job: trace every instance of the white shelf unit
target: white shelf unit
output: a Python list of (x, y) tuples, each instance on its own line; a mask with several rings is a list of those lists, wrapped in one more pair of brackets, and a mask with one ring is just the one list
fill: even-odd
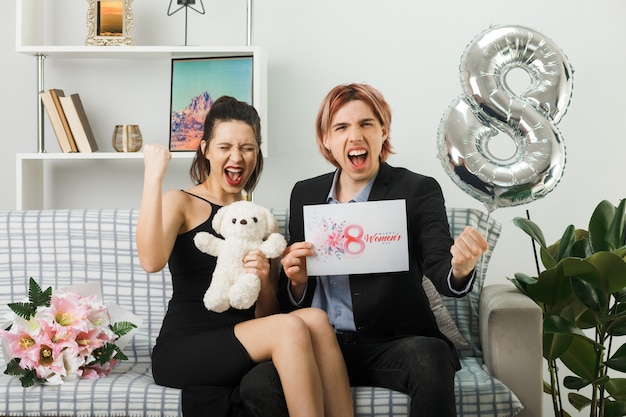
[[(47, 23), (44, 11), (50, 7), (47, 0), (16, 0), (17, 21), (16, 28), (16, 52), (34, 56), (36, 60), (38, 75), (37, 92), (45, 89), (44, 80), (46, 61), (69, 59), (92, 60), (112, 59), (133, 60), (168, 60), (184, 58), (228, 57), (232, 56), (253, 58), (253, 105), (258, 111), (262, 121), (262, 153), (268, 156), (267, 139), (267, 60), (265, 52), (262, 48), (254, 46), (98, 46), (72, 45), (54, 45), (46, 44), (45, 28)], [(16, 158), (16, 209), (41, 209), (62, 207), (47, 207), (45, 199), (45, 182), (46, 164), (62, 163), (70, 165), (74, 162), (81, 161), (98, 160), (102, 161), (127, 160), (142, 164), (143, 153), (96, 152), (92, 153), (49, 153), (45, 151), (45, 141), (56, 140), (52, 131), (44, 132), (45, 111), (41, 102), (38, 108), (38, 152), (18, 154)], [(174, 159), (192, 159), (193, 152), (173, 152)], [(138, 190), (142, 189), (139, 181)], [(163, 82), (169, 83), (170, 79)]]
[[(41, 92), (46, 88), (43, 82), (45, 61), (49, 59), (114, 59), (137, 60), (168, 60), (184, 58), (226, 57), (252, 57), (253, 61), (252, 105), (256, 108), (262, 121), (262, 136), (264, 140), (261, 147), (264, 155), (268, 157), (267, 138), (267, 80), (267, 60), (265, 51), (261, 47), (249, 46), (43, 46), (23, 46), (18, 49), (19, 52), (37, 57), (38, 61), (38, 76), (39, 84), (36, 89)], [(43, 131), (44, 107), (40, 105), (38, 117), (39, 151), (45, 150), (44, 143), (46, 139)], [(171, 80), (165, 80), (166, 84)]]

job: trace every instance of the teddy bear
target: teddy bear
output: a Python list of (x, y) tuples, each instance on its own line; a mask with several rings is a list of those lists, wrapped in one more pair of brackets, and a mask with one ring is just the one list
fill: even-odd
[(246, 200), (242, 200), (230, 204), (219, 209), (216, 213), (212, 222), (213, 229), (224, 238), (221, 239), (207, 232), (198, 232), (194, 237), (194, 242), (197, 248), (204, 253), (218, 257), (212, 277), (212, 281), (204, 296), (204, 304), (207, 309), (220, 313), (231, 307), (238, 309), (246, 309), (252, 306), (257, 300), (261, 286), (260, 278), (256, 275), (246, 272), (243, 263), (243, 258), (249, 251), (258, 249), (269, 259), (278, 258), (286, 247), (286, 239), (279, 233), (275, 232), (277, 224), (275, 219), (268, 209)]

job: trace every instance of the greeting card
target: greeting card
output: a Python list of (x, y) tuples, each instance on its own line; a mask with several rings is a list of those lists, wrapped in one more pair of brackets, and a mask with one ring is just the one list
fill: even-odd
[(356, 203), (303, 206), (305, 233), (305, 240), (312, 243), (317, 255), (307, 258), (307, 270), (309, 276), (324, 275), (351, 274), (408, 271), (408, 244), (405, 200), (387, 200)]

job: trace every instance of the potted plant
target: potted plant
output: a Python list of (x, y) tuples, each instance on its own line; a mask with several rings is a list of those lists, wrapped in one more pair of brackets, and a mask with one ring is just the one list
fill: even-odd
[[(617, 207), (605, 200), (597, 206), (592, 215), (587, 230), (577, 229), (572, 225), (568, 226), (559, 240), (550, 246), (546, 245), (542, 231), (533, 221), (518, 217), (513, 220), (514, 224), (527, 234), (539, 247), (541, 261), (545, 270), (540, 272), (537, 261), (537, 276), (533, 277), (522, 273), (517, 273), (510, 279), (518, 289), (537, 303), (543, 309), (543, 355), (547, 362), (550, 377), (550, 381), (544, 383), (544, 391), (551, 395), (555, 416), (562, 417), (570, 415), (563, 408), (561, 385), (570, 391), (567, 396), (570, 404), (580, 411), (589, 406), (591, 417), (626, 416), (626, 344), (618, 337), (626, 335), (626, 246), (625, 213), (626, 199), (622, 199)], [(561, 381), (558, 374), (558, 363), (564, 364), (573, 375), (567, 376)]]

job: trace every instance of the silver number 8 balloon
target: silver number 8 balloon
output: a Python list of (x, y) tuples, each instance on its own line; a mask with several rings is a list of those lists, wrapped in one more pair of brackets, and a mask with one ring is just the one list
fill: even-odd
[[(554, 189), (562, 177), (566, 158), (563, 139), (556, 126), (565, 113), (571, 99), (573, 71), (565, 56), (554, 43), (535, 31), (520, 26), (497, 26), (484, 31), (467, 46), (461, 59), (460, 76), (464, 94), (456, 98), (443, 115), (438, 132), (438, 155), (445, 170), (455, 183), (468, 194), (484, 203), (489, 212), (497, 208), (523, 204), (542, 197)], [(489, 150), (489, 142), (502, 131), (514, 141), (515, 149), (512, 156), (503, 158), (495, 155)], [(524, 92), (516, 95), (507, 84), (507, 74), (514, 69), (522, 69), (529, 75), (531, 82)]]

